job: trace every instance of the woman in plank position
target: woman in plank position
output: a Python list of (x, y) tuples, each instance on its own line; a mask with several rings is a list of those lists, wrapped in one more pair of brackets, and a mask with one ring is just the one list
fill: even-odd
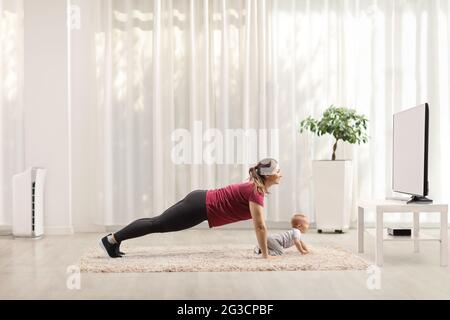
[(195, 190), (191, 192), (178, 202), (156, 217), (139, 219), (131, 223), (122, 229), (101, 239), (100, 244), (110, 258), (117, 258), (123, 255), (119, 248), (123, 241), (153, 233), (161, 233), (178, 231), (187, 229), (199, 224), (204, 221), (208, 221), (209, 227), (211, 228), (239, 221), (252, 219), (262, 258), (268, 259), (273, 257), (269, 255), (267, 243), (267, 230), (265, 222), (263, 209), (264, 205), (264, 197), (272, 185), (279, 184), (282, 176), (277, 161), (271, 158), (267, 158), (260, 161), (254, 166), (249, 169), (249, 181), (241, 183), (232, 184), (222, 188), (207, 190)]

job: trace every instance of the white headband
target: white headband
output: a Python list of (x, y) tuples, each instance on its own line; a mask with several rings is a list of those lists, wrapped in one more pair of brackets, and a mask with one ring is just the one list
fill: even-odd
[(268, 161), (266, 161), (262, 160), (261, 163), (264, 164), (269, 164), (269, 160), (270, 162), (270, 166), (268, 167), (260, 167), (259, 170), (259, 174), (265, 176), (271, 175), (275, 173), (279, 168), (278, 162), (276, 160), (272, 159), (268, 159)]

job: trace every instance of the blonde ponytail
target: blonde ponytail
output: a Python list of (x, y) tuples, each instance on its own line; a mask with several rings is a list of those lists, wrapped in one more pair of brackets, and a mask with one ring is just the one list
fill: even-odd
[(254, 166), (256, 167), (251, 167), (249, 170), (249, 181), (251, 181), (254, 183), (255, 187), (255, 191), (256, 191), (262, 195), (268, 194), (268, 192), (266, 188), (264, 183), (265, 181), (265, 177), (258, 174), (258, 166)]

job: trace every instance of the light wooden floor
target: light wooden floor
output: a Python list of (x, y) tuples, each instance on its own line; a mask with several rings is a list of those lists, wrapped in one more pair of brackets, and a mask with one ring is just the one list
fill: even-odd
[[(437, 242), (421, 243), (421, 253), (413, 253), (412, 243), (407, 242), (385, 243), (385, 265), (381, 270), (381, 290), (371, 290), (365, 285), (369, 275), (364, 271), (317, 271), (209, 273), (100, 274), (81, 274), (81, 290), (67, 290), (67, 267), (75, 263), (87, 248), (97, 245), (100, 234), (85, 233), (68, 236), (47, 236), (40, 240), (14, 240), (10, 237), (0, 237), (0, 299), (275, 299), (450, 299), (450, 268), (439, 267), (439, 246)], [(170, 234), (156, 234), (129, 241), (129, 244), (149, 245), (184, 245), (210, 243), (247, 243), (253, 246), (256, 240), (252, 230), (217, 230), (192, 230)], [(343, 234), (318, 234), (312, 231), (304, 237), (307, 243), (334, 243), (356, 252), (356, 230)], [(373, 240), (366, 234), (366, 252), (363, 256), (373, 262)], [(436, 234), (436, 230), (426, 230)]]

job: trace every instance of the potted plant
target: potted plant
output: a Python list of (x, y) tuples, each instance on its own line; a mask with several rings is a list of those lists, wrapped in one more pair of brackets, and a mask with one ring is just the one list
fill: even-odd
[(349, 228), (350, 220), (352, 197), (352, 164), (351, 160), (336, 160), (336, 152), (339, 141), (347, 142), (351, 144), (356, 144), (366, 143), (369, 138), (366, 133), (368, 119), (363, 115), (357, 114), (356, 110), (331, 105), (323, 114), (322, 119), (316, 120), (310, 116), (300, 122), (300, 133), (306, 130), (321, 136), (327, 134), (333, 136), (334, 140), (332, 151), (331, 160), (317, 160), (313, 161), (314, 197), (317, 230), (320, 234), (324, 230), (332, 230), (340, 233), (344, 230)]

